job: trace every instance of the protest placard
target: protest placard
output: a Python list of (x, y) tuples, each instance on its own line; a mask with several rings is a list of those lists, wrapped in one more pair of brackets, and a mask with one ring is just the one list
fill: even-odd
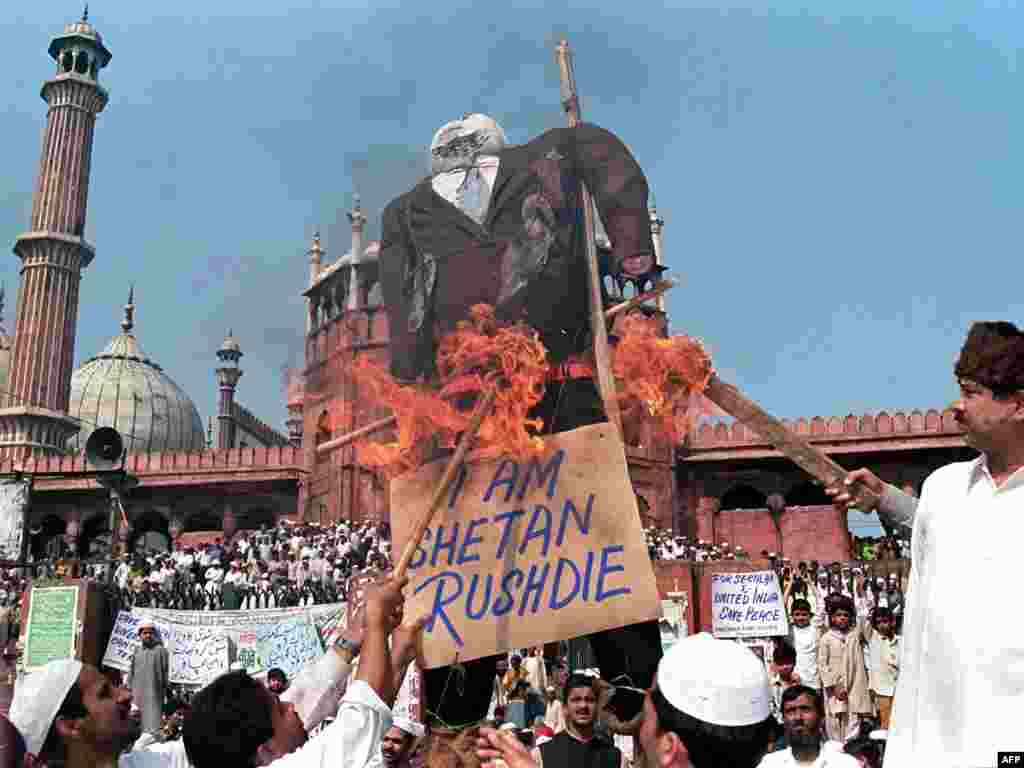
[(119, 611), (101, 665), (126, 672), (130, 670), (131, 661), (136, 649), (141, 646), (138, 630), (143, 619), (148, 618), (152, 619), (157, 631), (158, 640), (163, 643), (169, 652), (173, 641), (169, 623), (160, 619), (153, 619), (147, 614), (141, 612)]
[(75, 642), (78, 620), (79, 586), (31, 588), (24, 657), (26, 671), (37, 669), (54, 660), (75, 658)]
[(228, 639), (219, 627), (186, 626), (182, 625), (173, 627), (172, 639), (169, 645), (170, 661), (169, 678), (171, 683), (198, 686), (205, 685), (228, 670), (230, 665)]
[(688, 635), (687, 610), (688, 593), (678, 593), (678, 596), (672, 599), (662, 601), (662, 617), (659, 623), (663, 651), (667, 652), (674, 644)]
[[(104, 666), (128, 672), (135, 648), (139, 646), (138, 626), (143, 617), (153, 620), (161, 640), (173, 657), (176, 653), (183, 658), (177, 669), (171, 664), (172, 683), (202, 685), (208, 680), (198, 680), (200, 672), (191, 673), (183, 657), (187, 652), (193, 652), (206, 659), (205, 674), (222, 668), (223, 662), (210, 660), (220, 658), (220, 640), (216, 641), (212, 652), (208, 644), (221, 635), (227, 645), (228, 667), (231, 661), (240, 661), (250, 674), (259, 675), (276, 665), (271, 660), (284, 660), (286, 671), (291, 674), (296, 663), (301, 664), (316, 658), (346, 625), (346, 603), (334, 603), (323, 605), (286, 608), (231, 611), (191, 611), (139, 608), (119, 614), (102, 662)], [(185, 679), (173, 678), (182, 670), (186, 670)], [(276, 631), (275, 626), (288, 623), (287, 629)], [(204, 646), (196, 648), (197, 638), (201, 638)]]
[[(410, 563), (405, 615), (429, 617), (424, 632), (424, 659), (427, 669), (482, 657), (517, 647), (535, 646), (660, 617), (660, 603), (621, 443), (613, 426), (598, 424), (546, 437), (544, 452), (524, 463), (510, 458), (463, 465)], [(415, 521), (426, 507), (446, 462), (440, 460), (393, 480), (391, 486), (391, 511), (396, 553), (402, 551)]]
[(771, 570), (740, 573), (714, 573), (711, 578), (712, 622), (713, 634), (720, 638), (765, 637), (788, 634), (788, 622), (777, 575)]
[(320, 656), (324, 649), (319, 635), (309, 616), (299, 616), (271, 624), (264, 624), (256, 628), (257, 659), (262, 671), (274, 668), (281, 668), (289, 678), (293, 676), (310, 661)]

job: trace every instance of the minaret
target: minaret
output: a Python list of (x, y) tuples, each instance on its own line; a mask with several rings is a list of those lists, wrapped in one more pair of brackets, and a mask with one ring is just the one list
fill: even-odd
[(221, 347), (216, 354), (222, 365), (216, 369), (220, 392), (218, 418), (219, 422), (217, 447), (221, 449), (234, 447), (235, 439), (235, 423), (233, 413), (233, 407), (236, 385), (244, 372), (238, 367), (238, 363), (243, 354), (230, 329)]
[(66, 415), (69, 402), (81, 272), (93, 260), (94, 248), (84, 240), (88, 190), (95, 119), (107, 104), (108, 93), (98, 82), (98, 72), (108, 64), (112, 56), (88, 20), (87, 8), (81, 20), (66, 26), (63, 33), (51, 41), (48, 51), (57, 64), (55, 76), (43, 84), (40, 94), (49, 106), (31, 217), (31, 230), (17, 238), (13, 251), (22, 261), (22, 280), (18, 296), (16, 325), (10, 376), (0, 412), (0, 457), (23, 458), (33, 454), (64, 454), (67, 439), (79, 431), (79, 423)]
[(364, 302), (362, 286), (364, 282), (360, 273), (360, 265), (364, 253), (363, 234), (367, 219), (361, 208), (361, 200), (357, 193), (354, 197), (353, 210), (346, 214), (351, 224), (351, 276), (348, 294), (348, 310), (355, 310), (360, 308)]
[[(321, 248), (319, 228), (314, 233), (311, 246), (307, 254), (309, 258), (310, 270), (309, 287), (312, 288), (316, 283), (321, 270), (322, 258), (323, 253)], [(318, 326), (318, 317), (319, 309), (316, 303), (316, 298), (311, 296), (308, 300), (307, 332), (313, 332)]]
[[(665, 221), (657, 212), (656, 204), (652, 201), (649, 211), (651, 232), (655, 250), (655, 263), (660, 266), (663, 265), (663, 249), (662, 232)], [(665, 312), (664, 297), (663, 293), (656, 298), (656, 309), (662, 312)]]

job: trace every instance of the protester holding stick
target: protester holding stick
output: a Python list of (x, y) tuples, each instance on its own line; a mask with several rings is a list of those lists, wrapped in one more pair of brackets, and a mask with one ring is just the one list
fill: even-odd
[[(343, 642), (303, 669), (288, 690), (279, 697), (242, 671), (222, 675), (195, 696), (182, 741), (156, 745), (122, 754), (139, 736), (139, 722), (130, 715), (131, 693), (115, 686), (94, 667), (74, 660), (53, 661), (18, 684), (11, 708), (11, 720), (25, 739), (28, 752), (47, 762), (64, 762), (67, 768), (218, 768), (230, 765), (265, 765), (273, 762), (282, 766), (335, 765), (347, 768), (363, 768), (378, 751), (383, 732), (390, 726), (396, 683), (414, 656), (421, 622), (400, 627), (403, 581), (391, 580), (370, 591), (366, 606), (365, 623), (358, 622), (343, 635)], [(338, 706), (339, 692), (346, 683), (356, 653), (362, 657), (357, 677)], [(337, 719), (307, 744), (307, 732), (337, 710)]]

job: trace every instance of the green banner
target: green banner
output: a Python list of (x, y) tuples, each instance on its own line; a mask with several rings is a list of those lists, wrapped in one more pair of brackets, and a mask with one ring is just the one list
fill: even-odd
[(74, 657), (79, 586), (32, 588), (25, 647), (25, 669), (29, 671), (41, 667), (50, 661)]

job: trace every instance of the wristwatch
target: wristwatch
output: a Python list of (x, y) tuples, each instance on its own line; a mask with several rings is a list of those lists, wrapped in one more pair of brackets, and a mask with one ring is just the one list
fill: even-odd
[(352, 660), (358, 656), (361, 649), (361, 645), (343, 637), (335, 642), (335, 647), (344, 653)]

